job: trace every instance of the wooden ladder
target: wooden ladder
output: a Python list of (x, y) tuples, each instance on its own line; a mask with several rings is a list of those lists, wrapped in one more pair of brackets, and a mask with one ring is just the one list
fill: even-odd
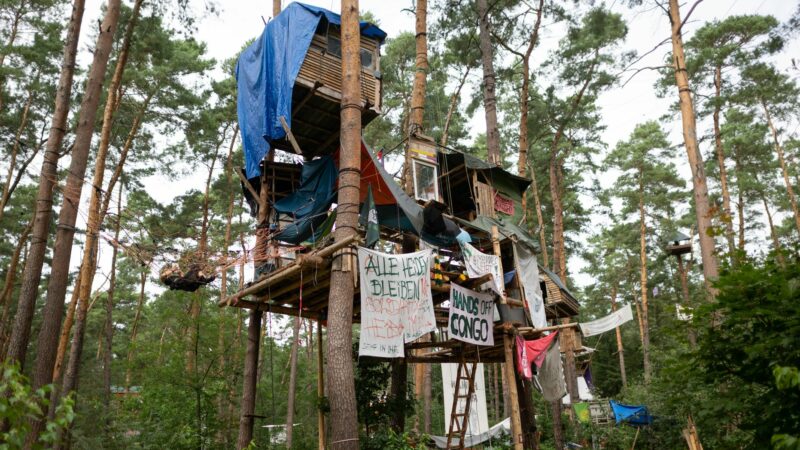
[[(474, 393), (474, 383), (477, 366), (477, 362), (466, 362), (462, 359), (457, 368), (456, 384), (454, 390), (454, 398), (452, 403), (450, 420), (447, 438), (446, 449), (464, 449), (464, 440), (469, 422), (471, 400)], [(463, 412), (458, 413), (460, 401), (463, 401)]]

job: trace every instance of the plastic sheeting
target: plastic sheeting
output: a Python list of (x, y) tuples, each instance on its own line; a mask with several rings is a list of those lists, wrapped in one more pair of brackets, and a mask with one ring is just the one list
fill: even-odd
[(547, 326), (547, 322), (544, 302), (540, 284), (538, 266), (535, 255), (528, 247), (515, 242), (513, 246), (515, 261), (519, 272), (521, 284), (524, 292), (524, 298), (527, 304), (527, 308), (531, 318), (532, 323), (535, 328), (543, 328)]
[[(294, 2), (290, 4), (266, 25), (262, 34), (242, 52), (237, 63), (236, 72), (238, 90), (237, 110), (245, 156), (246, 176), (251, 178), (260, 174), (259, 163), (270, 149), (267, 140), (282, 139), (286, 134), (279, 120), (282, 115), (291, 127), (292, 96), (294, 84), (316, 29), (323, 20), (331, 24), (341, 24), (340, 15), (324, 9)], [(384, 40), (387, 34), (370, 23), (361, 22), (361, 35)]]
[[(511, 423), (510, 418), (507, 418), (482, 433), (466, 436), (464, 440), (464, 447), (467, 448), (477, 446), (491, 440), (500, 438), (504, 435), (511, 435)], [(447, 436), (430, 436), (438, 448), (446, 448), (447, 440)]]
[(327, 156), (305, 163), (302, 168), (300, 187), (293, 194), (275, 202), (273, 206), (276, 212), (293, 218), (295, 221), (275, 236), (276, 240), (298, 244), (315, 236), (315, 230), (322, 229), (322, 225), (328, 217), (327, 212), (331, 205), (336, 193), (334, 189), (337, 177), (337, 172), (333, 157)]
[(622, 422), (628, 423), (634, 425), (650, 425), (653, 421), (653, 417), (649, 415), (647, 408), (643, 405), (627, 405), (619, 403), (613, 400), (609, 400), (609, 403), (614, 414), (616, 423), (618, 424)]

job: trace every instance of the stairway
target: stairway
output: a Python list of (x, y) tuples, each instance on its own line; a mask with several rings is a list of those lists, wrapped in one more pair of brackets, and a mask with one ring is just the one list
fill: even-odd
[(464, 449), (464, 438), (466, 434), (469, 421), (470, 407), (471, 401), (474, 391), (474, 383), (477, 366), (477, 362), (466, 362), (462, 360), (458, 365), (457, 371), (456, 382), (448, 431), (446, 449)]

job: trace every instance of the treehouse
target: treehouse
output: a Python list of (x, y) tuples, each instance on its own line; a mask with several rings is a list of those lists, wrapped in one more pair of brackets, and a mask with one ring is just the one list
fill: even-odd
[(690, 253), (692, 251), (692, 247), (690, 237), (680, 232), (676, 232), (676, 233), (669, 241), (666, 247), (666, 249), (669, 254), (680, 258), (681, 255)]
[[(544, 295), (544, 300), (548, 317), (559, 318), (576, 316), (579, 312), (580, 305), (575, 297), (564, 285), (559, 277), (555, 274), (542, 266), (539, 266), (540, 277)], [(581, 348), (578, 344), (577, 348)]]
[[(247, 178), (252, 178), (260, 173), (258, 165), (271, 147), (302, 154), (308, 159), (318, 155), (331, 154), (338, 148), (342, 91), (342, 68), (341, 19), (339, 15), (324, 9), (299, 3), (291, 3), (276, 17), (266, 25), (261, 36), (243, 51), (237, 63), (238, 113), (243, 144), (245, 149)], [(387, 34), (376, 26), (362, 21), (360, 49), (361, 73), (361, 99), (357, 107), (362, 111), (362, 127), (381, 114), (381, 93), (380, 48)]]

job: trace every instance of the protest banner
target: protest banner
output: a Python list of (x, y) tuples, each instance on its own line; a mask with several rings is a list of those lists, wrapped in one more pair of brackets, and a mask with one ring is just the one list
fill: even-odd
[(469, 243), (463, 242), (461, 246), (462, 251), (468, 276), (471, 278), (476, 278), (488, 274), (492, 274), (492, 281), (484, 284), (499, 295), (504, 296), (504, 280), (501, 262), (499, 256), (482, 253)]
[(580, 324), (581, 331), (584, 337), (588, 337), (606, 332), (616, 328), (616, 327), (633, 319), (631, 305), (629, 303), (623, 307), (602, 318), (589, 322)]
[(427, 250), (406, 254), (386, 254), (361, 247), (358, 251), (360, 282), (361, 316), (361, 332), (359, 346), (359, 356), (404, 357), (403, 343), (415, 340), (424, 334), (436, 330), (430, 283), (430, 271), (431, 251)]
[(450, 337), (454, 339), (478, 345), (490, 346), (494, 345), (493, 334), (493, 324), (494, 302), (492, 295), (488, 294), (483, 294), (464, 288), (453, 283), (451, 286), (448, 328)]

